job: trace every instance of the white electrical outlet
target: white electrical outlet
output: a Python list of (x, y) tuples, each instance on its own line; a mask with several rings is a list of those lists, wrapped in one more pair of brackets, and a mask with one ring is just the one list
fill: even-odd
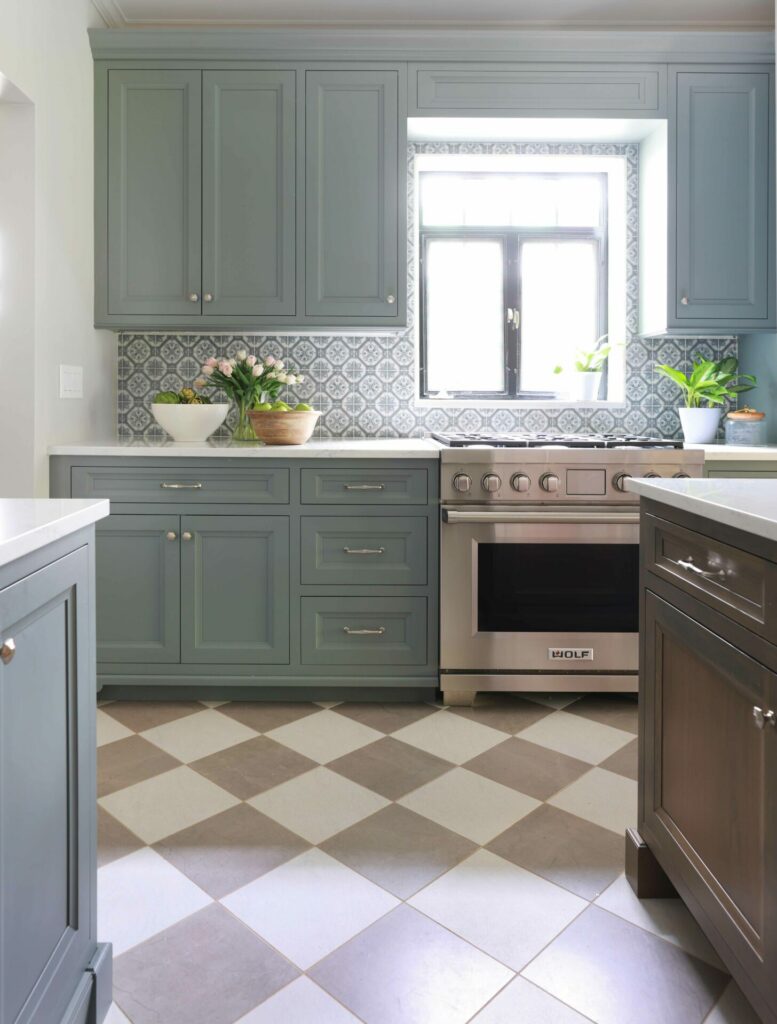
[(83, 366), (68, 365), (60, 364), (60, 390), (59, 394), (61, 399), (83, 399)]

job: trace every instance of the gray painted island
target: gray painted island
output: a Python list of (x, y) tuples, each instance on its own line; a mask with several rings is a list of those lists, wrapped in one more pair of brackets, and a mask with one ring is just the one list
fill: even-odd
[(95, 736), (94, 523), (109, 514), (106, 500), (8, 500), (0, 500), (0, 1020), (5, 1024), (101, 1024), (111, 1001), (111, 947), (96, 940), (96, 740)]

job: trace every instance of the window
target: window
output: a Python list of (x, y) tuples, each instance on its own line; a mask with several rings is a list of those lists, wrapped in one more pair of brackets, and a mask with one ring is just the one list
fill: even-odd
[(607, 332), (607, 175), (603, 173), (561, 172), (467, 172), (423, 171), (419, 174), (421, 287), (420, 324), (420, 397), (515, 399), (554, 398), (558, 388), (557, 365), (570, 366), (578, 349), (590, 349), (598, 337)]

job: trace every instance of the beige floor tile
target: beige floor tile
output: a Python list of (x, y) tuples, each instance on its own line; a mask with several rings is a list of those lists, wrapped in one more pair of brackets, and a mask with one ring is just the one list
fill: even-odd
[(410, 744), (452, 763), (461, 764), (484, 752), (505, 739), (505, 733), (446, 711), (445, 711), (429, 716), (399, 730), (393, 734), (394, 739)]
[(330, 710), (322, 710), (317, 714), (280, 727), (267, 733), (270, 738), (321, 764), (334, 760), (381, 738), (383, 734), (378, 731)]
[(330, 769), (390, 799), (396, 799), (441, 775), (451, 769), (451, 763), (410, 745), (388, 736), (329, 763)]
[(151, 844), (239, 803), (236, 798), (184, 765), (168, 772), (99, 799), (100, 805), (146, 843)]
[(544, 693), (535, 692), (522, 695), (527, 699), (533, 701), (551, 709), (558, 710), (568, 707), (580, 699), (580, 693)]
[(103, 796), (163, 773), (180, 765), (180, 761), (165, 752), (139, 735), (130, 734), (127, 738), (98, 747), (97, 758), (97, 795)]
[(98, 747), (124, 739), (133, 735), (133, 731), (127, 728), (114, 718), (108, 715), (106, 711), (99, 707), (96, 712), (97, 732), (97, 745)]
[(561, 710), (545, 718), (519, 733), (521, 739), (550, 748), (571, 757), (593, 764), (598, 764), (634, 739), (632, 734)]
[(634, 739), (631, 743), (626, 745), (601, 763), (600, 767), (636, 781), (638, 777), (638, 740)]
[(559, 887), (482, 849), (410, 899), (408, 903), (512, 969), (518, 972), (588, 906), (587, 902)]
[(278, 702), (234, 701), (222, 706), (220, 712), (237, 721), (241, 722), (256, 731), (263, 733), (303, 718), (320, 712), (321, 705), (309, 702)]
[(723, 970), (724, 966), (682, 900), (678, 898), (664, 899), (638, 899), (625, 877), (621, 874), (596, 900), (596, 905), (672, 943)]
[(443, 776), (403, 797), (398, 803), (481, 845), (488, 842), (515, 822), (540, 805), (536, 799), (461, 768), (455, 768)]
[(705, 1020), (704, 1024), (761, 1024), (760, 1019), (750, 1005), (735, 982), (731, 981), (718, 1002)]
[(427, 704), (419, 703), (406, 704), (400, 703), (364, 703), (351, 702), (338, 705), (337, 713), (375, 729), (388, 735), (405, 726), (435, 713), (435, 708)]
[(450, 713), (477, 723), (491, 727), (512, 735), (519, 732), (552, 713), (553, 709), (515, 694), (481, 693), (477, 696), (473, 707), (452, 707)]
[(599, 1024), (701, 1024), (717, 1000), (727, 982), (727, 976), (715, 968), (642, 929), (595, 906), (590, 906), (522, 972), (525, 977)]
[(541, 800), (545, 800), (572, 782), (590, 769), (590, 764), (517, 737), (511, 737), (465, 764), (467, 769)]
[(317, 844), (386, 806), (388, 801), (377, 794), (323, 767), (319, 767), (249, 800), (249, 804), (311, 842)]
[(223, 899), (222, 903), (257, 933), (302, 969), (308, 968), (397, 905), (398, 901), (388, 893), (320, 850), (312, 849)]
[(116, 1003), (112, 1003), (104, 1020), (103, 1024), (132, 1024), (120, 1008)]
[(236, 1024), (360, 1024), (358, 1019), (308, 978), (303, 976), (293, 982), (239, 1020)]
[(144, 845), (142, 841), (103, 808), (98, 806), (97, 811), (97, 863), (99, 867), (118, 859), (138, 849)]
[(513, 977), (513, 972), (449, 931), (406, 905), (402, 905), (366, 929), (311, 970), (310, 977), (368, 1024), (464, 1024), (498, 991)]
[(523, 978), (518, 977), (509, 984), (472, 1020), (471, 1024), (590, 1024), (589, 1020)]
[(248, 799), (316, 767), (316, 762), (265, 736), (258, 735), (247, 741), (218, 752), (208, 757), (191, 762), (191, 768), (241, 799)]
[(583, 697), (568, 708), (569, 712), (610, 726), (630, 732), (635, 736), (638, 731), (638, 702), (635, 694), (590, 694)]
[(104, 707), (105, 713), (132, 731), (139, 732), (202, 711), (203, 705), (198, 701), (116, 701)]
[(623, 836), (626, 828), (637, 826), (637, 782), (599, 768), (594, 769), (548, 800), (548, 803), (607, 828)]
[(112, 941), (115, 957), (211, 903), (209, 896), (153, 850), (145, 847), (99, 869), (98, 874), (98, 941)]
[(199, 713), (143, 731), (143, 737), (168, 753), (186, 763), (209, 756), (217, 752), (256, 737), (257, 733), (252, 729), (212, 709), (203, 709)]

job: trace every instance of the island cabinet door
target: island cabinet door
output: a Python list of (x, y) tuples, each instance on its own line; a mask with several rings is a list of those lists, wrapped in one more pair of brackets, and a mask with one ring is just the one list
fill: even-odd
[(265, 664), (288, 664), (290, 635), (289, 612), (289, 520), (287, 516), (204, 516), (182, 516), (182, 566), (181, 583), (182, 605), (182, 662), (187, 663), (204, 663), (260, 665)]
[(775, 829), (775, 803), (777, 796), (777, 729), (769, 712), (777, 713), (777, 675), (695, 619), (647, 591), (645, 605), (643, 671), (641, 690), (644, 760), (640, 831), (682, 895), (718, 933), (732, 953), (729, 966), (738, 961), (751, 984), (738, 978), (752, 997), (755, 988), (777, 1016), (776, 956), (777, 833)]
[(101, 522), (96, 531), (97, 658), (102, 663), (174, 663), (180, 661), (180, 517), (176, 515), (132, 515), (116, 514)]
[(90, 877), (94, 869), (94, 736), (95, 683), (92, 669), (88, 549), (81, 548), (0, 592), (0, 632), (4, 646), (0, 666), (0, 1020), (5, 1024), (59, 1024), (95, 949), (94, 900)]

